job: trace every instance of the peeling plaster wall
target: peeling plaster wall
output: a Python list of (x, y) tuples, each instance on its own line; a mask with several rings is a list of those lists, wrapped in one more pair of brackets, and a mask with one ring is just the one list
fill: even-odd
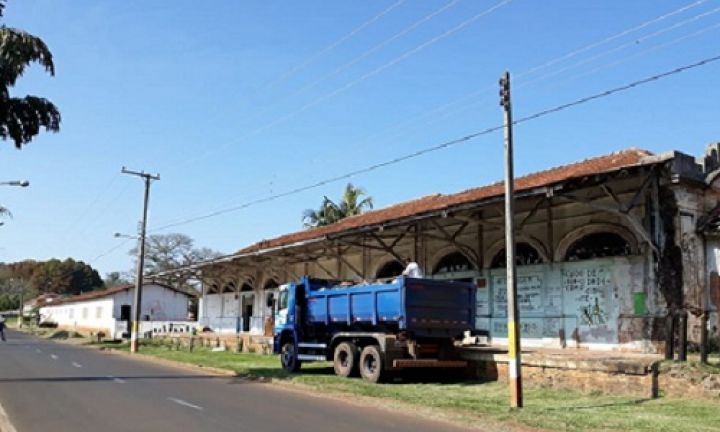
[(688, 312), (688, 341), (696, 343), (700, 342), (700, 335), (701, 325), (700, 316), (703, 310), (704, 300), (706, 293), (705, 285), (707, 276), (704, 242), (703, 237), (697, 231), (697, 221), (705, 212), (703, 191), (696, 188), (678, 186), (673, 190), (677, 204), (678, 212), (676, 219), (675, 241), (681, 250), (682, 268), (682, 305)]

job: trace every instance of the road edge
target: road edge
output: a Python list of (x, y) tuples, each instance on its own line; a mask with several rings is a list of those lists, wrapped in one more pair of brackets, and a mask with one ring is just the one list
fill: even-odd
[(14, 426), (11, 422), (6, 412), (0, 403), (0, 432), (17, 432)]

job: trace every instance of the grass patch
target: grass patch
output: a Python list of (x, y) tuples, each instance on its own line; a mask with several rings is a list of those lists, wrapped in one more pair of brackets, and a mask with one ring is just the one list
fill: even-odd
[(653, 400), (597, 394), (587, 395), (576, 392), (533, 388), (525, 388), (525, 407), (521, 410), (508, 409), (509, 394), (506, 385), (497, 382), (485, 383), (470, 381), (438, 383), (441, 372), (433, 371), (395, 383), (375, 385), (366, 383), (358, 378), (346, 379), (335, 376), (329, 363), (306, 363), (300, 374), (289, 374), (280, 368), (277, 356), (228, 352), (211, 352), (205, 348), (197, 348), (192, 352), (174, 350), (160, 344), (143, 345), (140, 351), (144, 354), (186, 363), (232, 370), (241, 375), (253, 377), (269, 377), (303, 385), (319, 392), (349, 395), (357, 395), (387, 400), (399, 401), (421, 407), (428, 407), (449, 411), (466, 419), (490, 418), (499, 421), (517, 423), (532, 427), (553, 430), (582, 431), (674, 431), (680, 429), (690, 429), (694, 431), (718, 431), (720, 427), (720, 404), (716, 401), (658, 399)]

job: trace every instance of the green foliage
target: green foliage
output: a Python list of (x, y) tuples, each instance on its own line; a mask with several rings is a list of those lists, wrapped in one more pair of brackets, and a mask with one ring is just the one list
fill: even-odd
[(68, 258), (62, 261), (56, 259), (40, 262), (31, 260), (7, 264), (0, 264), (0, 300), (2, 294), (13, 295), (22, 293), (25, 300), (40, 294), (49, 293), (54, 293), (72, 295), (95, 290), (103, 287), (103, 282), (97, 271), (84, 262)]
[[(45, 98), (29, 95), (22, 97), (14, 97), (10, 96), (10, 90), (24, 73), (27, 67), (34, 63), (40, 64), (52, 77), (55, 71), (52, 54), (47, 46), (40, 38), (23, 31), (1, 25), (0, 30), (0, 139), (11, 139), (18, 149), (32, 140), (43, 128), (47, 131), (58, 132), (60, 127), (61, 117), (59, 110), (54, 104)], [(2, 17), (5, 0), (0, 0), (0, 17)]]
[(305, 227), (315, 227), (329, 225), (338, 221), (344, 218), (361, 214), (367, 209), (373, 209), (372, 197), (366, 196), (366, 192), (361, 188), (353, 186), (352, 183), (348, 183), (343, 193), (340, 203), (337, 204), (326, 196), (324, 198), (318, 210), (308, 209), (303, 212), (303, 223)]

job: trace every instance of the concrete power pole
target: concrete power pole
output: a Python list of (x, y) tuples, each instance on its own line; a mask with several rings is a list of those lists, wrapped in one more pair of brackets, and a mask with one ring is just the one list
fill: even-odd
[(123, 167), (121, 172), (124, 174), (134, 175), (140, 177), (144, 180), (144, 197), (143, 216), (140, 224), (139, 243), (138, 250), (136, 284), (134, 295), (134, 312), (131, 331), (131, 339), (130, 350), (133, 354), (138, 351), (138, 344), (140, 321), (144, 265), (145, 247), (146, 228), (150, 185), (152, 180), (160, 180), (159, 174), (154, 176), (148, 173), (131, 171)]
[(520, 333), (517, 300), (517, 289), (515, 273), (516, 267), (515, 256), (514, 213), (514, 187), (512, 117), (510, 83), (510, 73), (506, 71), (500, 81), (500, 103), (504, 111), (504, 144), (505, 166), (505, 206), (506, 258), (507, 278), (506, 282), (507, 294), (508, 346), (508, 366), (511, 406), (520, 409), (523, 405), (520, 343)]

